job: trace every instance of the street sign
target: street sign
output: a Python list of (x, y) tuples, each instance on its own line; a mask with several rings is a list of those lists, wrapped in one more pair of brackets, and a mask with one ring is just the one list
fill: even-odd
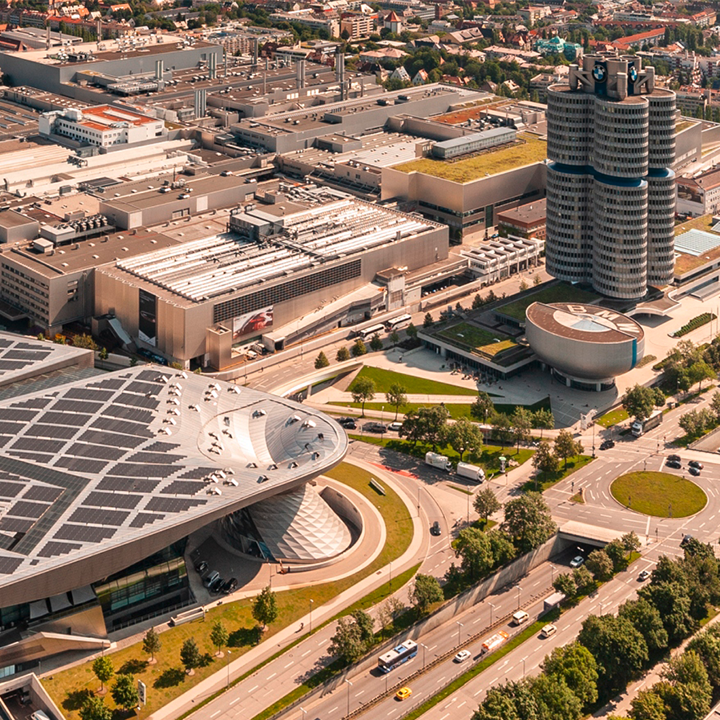
[(137, 686), (140, 705), (145, 705), (147, 702), (147, 689), (146, 684), (142, 681), (138, 679)]

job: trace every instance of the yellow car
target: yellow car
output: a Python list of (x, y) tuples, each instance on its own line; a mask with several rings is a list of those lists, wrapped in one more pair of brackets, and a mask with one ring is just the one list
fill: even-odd
[(395, 696), (397, 700), (403, 701), (408, 698), (412, 695), (412, 690), (408, 687), (401, 687), (397, 692)]

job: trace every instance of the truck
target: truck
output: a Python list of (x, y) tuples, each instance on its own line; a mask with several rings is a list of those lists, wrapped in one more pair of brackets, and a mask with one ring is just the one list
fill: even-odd
[(646, 432), (656, 427), (662, 423), (663, 419), (663, 412), (661, 408), (652, 413), (649, 417), (644, 420), (640, 420), (636, 419), (632, 424), (631, 428), (632, 434), (636, 437), (640, 437)]
[(483, 469), (477, 466), (463, 462), (459, 462), (457, 466), (456, 473), (459, 476), (468, 478), (478, 483), (482, 483), (485, 479), (485, 474)]
[(453, 467), (448, 457), (431, 451), (426, 453), (425, 458), (425, 463), (430, 466), (447, 472), (451, 471)]
[(492, 636), (482, 643), (482, 653), (488, 653), (493, 651), (502, 645), (508, 638), (508, 634), (504, 631), (500, 631)]

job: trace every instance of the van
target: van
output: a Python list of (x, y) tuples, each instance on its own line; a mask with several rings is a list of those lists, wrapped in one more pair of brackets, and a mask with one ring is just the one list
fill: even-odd
[(41, 710), (36, 710), (38, 711), (33, 712), (31, 716), (30, 715), (31, 720), (50, 720), (49, 716), (43, 711)]
[(520, 625), (527, 621), (529, 617), (528, 613), (523, 610), (519, 610), (513, 614), (512, 619), (512, 625)]
[(556, 626), (552, 624), (546, 624), (542, 629), (540, 635), (543, 638), (547, 638), (555, 634), (557, 630)]

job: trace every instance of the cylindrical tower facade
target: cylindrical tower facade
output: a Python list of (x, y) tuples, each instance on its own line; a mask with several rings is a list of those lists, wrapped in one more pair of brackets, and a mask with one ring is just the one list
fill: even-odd
[(596, 96), (595, 101), (594, 135), (592, 165), (597, 172), (610, 176), (626, 178), (639, 178), (647, 174), (648, 166), (649, 120), (649, 103), (643, 96), (622, 101), (612, 101)]
[(547, 169), (547, 200), (546, 233), (553, 238), (553, 243), (546, 243), (546, 265), (549, 273), (555, 277), (570, 282), (587, 282), (591, 280), (592, 240), (592, 218), (588, 200), (591, 196), (593, 177), (583, 168), (578, 168), (551, 163)]
[(649, 284), (662, 287), (671, 283), (674, 275), (675, 257), (675, 220), (676, 194), (675, 173), (671, 170), (651, 170), (647, 178), (648, 184), (648, 252), (647, 268)]
[(649, 169), (670, 168), (675, 160), (676, 138), (675, 128), (676, 120), (676, 97), (674, 91), (662, 89), (656, 89), (653, 94), (648, 96), (649, 106)]
[(638, 299), (645, 295), (647, 287), (647, 228), (648, 184), (643, 178), (623, 181), (610, 177), (595, 176), (593, 187), (593, 229), (592, 284), (597, 291), (609, 297), (619, 299)]
[(547, 152), (549, 160), (571, 166), (587, 166), (590, 162), (593, 144), (593, 128), (594, 96), (578, 91), (571, 91), (569, 87), (556, 85), (549, 88), (547, 112), (548, 130)]

